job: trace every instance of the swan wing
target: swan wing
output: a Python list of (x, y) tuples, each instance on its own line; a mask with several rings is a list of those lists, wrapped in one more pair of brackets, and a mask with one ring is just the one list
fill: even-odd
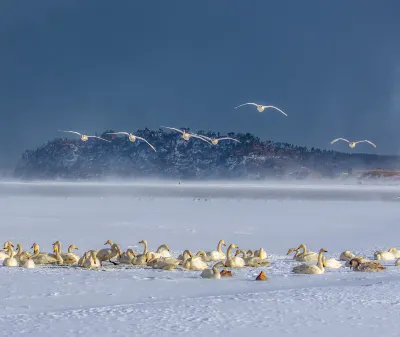
[(283, 115), (288, 116), (287, 114), (280, 109), (274, 106), (270, 105), (266, 106), (263, 107), (265, 108), (271, 108), (275, 109), (283, 114)]
[(235, 108), (235, 109), (242, 106), (247, 105), (251, 105), (258, 106), (258, 104), (250, 102), (249, 103), (245, 103), (240, 105), (236, 107)]
[(164, 128), (165, 128), (179, 132), (183, 134), (184, 132), (182, 130), (170, 127), (164, 126), (160, 126)]
[(342, 140), (348, 142), (349, 142), (349, 140), (342, 138), (336, 138), (338, 139), (334, 139), (332, 142), (331, 140), (331, 144), (332, 144), (340, 140)]
[(64, 132), (73, 133), (81, 136), (82, 134), (79, 133), (79, 132), (67, 130), (68, 131), (59, 130), (57, 131)]
[(200, 139), (212, 145), (212, 143), (202, 136), (195, 134), (190, 134), (190, 137), (192, 137)]
[(223, 140), (232, 140), (236, 142), (239, 142), (240, 144), (240, 141), (230, 137), (221, 137), (223, 138), (218, 138), (218, 141)]
[(123, 134), (129, 136), (129, 133), (127, 132), (115, 132), (113, 133), (105, 133), (108, 134), (114, 135), (119, 134)]
[(368, 143), (374, 147), (376, 148), (376, 145), (372, 142), (368, 140), (363, 140), (355, 142), (356, 144), (359, 143), (364, 142)]
[(136, 138), (141, 140), (145, 142), (156, 152), (156, 150), (154, 146), (150, 144), (147, 140), (141, 137), (136, 136)]

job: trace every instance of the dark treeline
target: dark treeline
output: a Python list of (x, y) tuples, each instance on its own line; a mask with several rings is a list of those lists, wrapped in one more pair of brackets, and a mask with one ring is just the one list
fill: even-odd
[[(185, 141), (176, 132), (155, 131), (147, 129), (137, 131), (136, 135), (145, 138), (157, 148), (155, 153), (146, 143), (139, 140), (133, 143), (126, 137), (113, 137), (105, 134), (114, 130), (107, 130), (100, 136), (113, 142), (109, 143), (96, 139), (90, 139), (86, 143), (77, 138), (57, 138), (34, 150), (25, 150), (14, 172), (15, 178), (30, 179), (96, 179), (108, 177), (119, 177), (140, 178), (147, 177), (193, 179), (265, 179), (269, 177), (282, 177), (292, 172), (312, 170), (322, 177), (332, 177), (342, 171), (346, 172), (350, 169), (370, 169), (377, 168), (392, 169), (400, 166), (399, 157), (367, 154), (354, 154), (296, 146), (291, 144), (261, 140), (250, 133), (243, 134), (229, 133), (228, 136), (238, 139), (241, 143), (222, 141), (215, 147), (193, 137), (190, 141)], [(198, 133), (212, 137), (223, 136), (212, 132), (199, 131)]]

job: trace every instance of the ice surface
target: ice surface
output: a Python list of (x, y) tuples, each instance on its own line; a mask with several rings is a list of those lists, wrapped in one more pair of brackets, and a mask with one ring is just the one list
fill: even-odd
[[(394, 198), (399, 191), (399, 187), (295, 185), (279, 185), (223, 184), (153, 184), (148, 186), (108, 184), (0, 184), (0, 214), (2, 243), (7, 240), (22, 244), (26, 250), (36, 241), (44, 251), (50, 251), (52, 242), (61, 240), (64, 251), (71, 242), (78, 246), (81, 253), (91, 248), (102, 248), (107, 238), (117, 242), (124, 249), (131, 246), (137, 251), (143, 247), (137, 242), (147, 238), (151, 250), (166, 242), (176, 256), (185, 249), (198, 250), (214, 250), (219, 238), (247, 250), (264, 247), (271, 256), (272, 268), (247, 268), (235, 271), (232, 279), (206, 280), (199, 278), (200, 272), (178, 270), (164, 271), (135, 267), (108, 266), (99, 271), (91, 271), (70, 267), (40, 267), (32, 270), (0, 267), (1, 307), (0, 330), (4, 335), (15, 336), (29, 333), (33, 336), (199, 336), (219, 335), (240, 336), (257, 333), (267, 336), (344, 336), (397, 336), (400, 328), (400, 268), (395, 267), (393, 261), (383, 262), (389, 268), (381, 273), (355, 273), (346, 268), (328, 271), (322, 275), (292, 275), (291, 268), (298, 263), (284, 256), (289, 248), (304, 243), (314, 251), (322, 247), (328, 250), (327, 256), (338, 257), (343, 250), (348, 249), (371, 258), (375, 250), (396, 247), (399, 233), (400, 209)], [(257, 282), (253, 279), (263, 269), (269, 277), (268, 282)], [(256, 190), (270, 191), (258, 196)], [(376, 196), (369, 199), (362, 194), (369, 194)], [(319, 190), (319, 196), (308, 192)]]

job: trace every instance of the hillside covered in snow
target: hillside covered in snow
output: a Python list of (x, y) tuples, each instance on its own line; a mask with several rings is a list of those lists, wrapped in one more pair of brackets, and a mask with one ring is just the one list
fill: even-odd
[[(140, 178), (147, 177), (193, 179), (264, 179), (270, 177), (278, 178), (295, 173), (308, 175), (309, 172), (318, 177), (333, 177), (339, 173), (354, 169), (373, 169), (378, 168), (391, 169), (400, 167), (399, 157), (364, 154), (353, 154), (296, 146), (291, 144), (268, 141), (263, 141), (251, 134), (243, 134), (229, 133), (228, 136), (238, 139), (241, 143), (222, 141), (214, 146), (193, 137), (190, 141), (184, 141), (178, 133), (161, 130), (154, 131), (147, 129), (137, 131), (136, 135), (145, 138), (156, 147), (157, 152), (153, 151), (146, 143), (138, 140), (132, 144), (127, 137), (117, 137), (105, 134), (114, 130), (106, 130), (100, 137), (113, 141), (109, 143), (94, 138), (84, 143), (78, 138), (57, 138), (36, 149), (29, 149), (23, 153), (14, 173), (15, 178), (28, 179), (66, 179), (70, 180), (89, 179), (99, 179), (109, 177), (119, 177)], [(209, 132), (199, 131), (198, 133), (212, 137), (221, 135)]]

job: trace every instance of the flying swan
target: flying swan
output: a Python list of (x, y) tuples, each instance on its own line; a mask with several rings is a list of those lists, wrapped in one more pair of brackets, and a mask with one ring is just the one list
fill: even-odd
[(212, 138), (202, 135), (199, 136), (209, 141), (214, 145), (217, 145), (219, 141), (224, 140), (230, 140), (240, 143), (240, 141), (236, 139), (230, 137)]
[(206, 142), (211, 144), (207, 139), (203, 138), (205, 136), (202, 136), (195, 134), (187, 132), (184, 130), (182, 130), (170, 127), (163, 126), (161, 127), (165, 128), (179, 132), (182, 134), (182, 138), (187, 141), (191, 138), (197, 138), (202, 140)]
[(242, 106), (247, 105), (252, 105), (256, 106), (258, 111), (261, 112), (262, 112), (267, 108), (272, 108), (277, 110), (283, 114), (283, 115), (288, 116), (287, 114), (278, 108), (274, 106), (270, 105), (262, 105), (249, 102), (251, 103), (245, 103), (240, 105), (236, 107), (235, 108), (235, 109)]
[(79, 135), (81, 140), (85, 142), (86, 140), (87, 142), (89, 138), (97, 138), (107, 142), (111, 142), (107, 140), (97, 136), (90, 136), (82, 134), (78, 132), (73, 131), (69, 131), (57, 130), (61, 132), (66, 132), (73, 133)]
[(147, 140), (141, 137), (133, 135), (132, 133), (124, 132), (117, 132), (113, 133), (106, 133), (112, 135), (116, 135), (120, 134), (127, 135), (129, 139), (129, 141), (134, 142), (138, 139), (143, 141), (146, 142), (156, 153), (156, 150), (154, 146), (150, 144)]
[(370, 141), (368, 140), (363, 140), (355, 142), (350, 142), (349, 140), (342, 138), (338, 138), (331, 141), (331, 144), (333, 144), (339, 140), (342, 140), (348, 142), (350, 148), (355, 148), (356, 144), (364, 142), (368, 143), (374, 147), (376, 148), (376, 145)]

